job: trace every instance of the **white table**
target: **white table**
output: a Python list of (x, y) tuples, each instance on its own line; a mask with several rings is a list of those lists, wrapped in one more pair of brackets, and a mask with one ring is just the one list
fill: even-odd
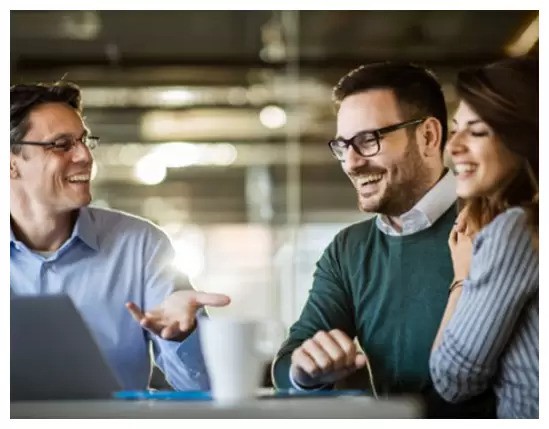
[(357, 419), (376, 418), (417, 418), (422, 417), (423, 410), (420, 402), (413, 398), (385, 399), (377, 400), (367, 397), (358, 397), (344, 396), (327, 398), (297, 398), (257, 399), (238, 404), (228, 405), (217, 404), (212, 401), (170, 401), (148, 400), (133, 401), (125, 400), (88, 400), (66, 401), (28, 401), (12, 402), (10, 406), (10, 418), (213, 418), (266, 418), (353, 418)]

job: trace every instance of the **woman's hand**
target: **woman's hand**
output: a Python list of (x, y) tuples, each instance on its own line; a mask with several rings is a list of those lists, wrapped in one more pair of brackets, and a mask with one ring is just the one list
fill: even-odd
[(472, 255), (474, 232), (468, 227), (466, 218), (467, 216), (467, 210), (463, 209), (459, 214), (456, 220), (455, 224), (450, 233), (448, 244), (449, 244), (454, 271), (454, 278), (463, 280), (468, 277)]

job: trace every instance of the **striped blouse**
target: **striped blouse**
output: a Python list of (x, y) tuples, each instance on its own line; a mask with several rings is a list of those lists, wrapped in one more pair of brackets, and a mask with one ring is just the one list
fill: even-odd
[(533, 247), (526, 214), (521, 208), (512, 208), (501, 214), (478, 233), (473, 244), (473, 253), (469, 276), (464, 282), (462, 292), (455, 311), (444, 331), (442, 342), (430, 356), (430, 370), (434, 386), (441, 396), (451, 402), (458, 402), (481, 393), (489, 387), (493, 387), (497, 400), (497, 414), (499, 418), (538, 418), (539, 400), (539, 254)]

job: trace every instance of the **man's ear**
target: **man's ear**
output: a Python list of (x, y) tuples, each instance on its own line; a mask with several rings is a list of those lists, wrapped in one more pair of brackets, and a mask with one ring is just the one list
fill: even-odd
[(17, 158), (12, 154), (10, 154), (10, 179), (17, 179), (19, 176), (19, 171), (17, 163)]
[(440, 149), (442, 142), (442, 126), (438, 119), (433, 117), (429, 117), (416, 129), (420, 136), (417, 136), (420, 143), (419, 147), (422, 154), (426, 157), (440, 156)]

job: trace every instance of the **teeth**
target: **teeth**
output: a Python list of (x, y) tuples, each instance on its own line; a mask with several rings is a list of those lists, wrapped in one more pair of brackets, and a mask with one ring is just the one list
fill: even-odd
[(457, 174), (472, 172), (476, 170), (476, 166), (475, 164), (465, 163), (459, 163), (461, 164), (456, 164), (454, 165), (454, 169)]
[(90, 180), (90, 175), (87, 175), (83, 174), (81, 175), (76, 175), (68, 177), (67, 180), (70, 182), (86, 182)]
[(373, 174), (365, 176), (364, 176), (360, 178), (359, 183), (360, 187), (361, 186), (365, 185), (371, 182), (377, 181), (381, 179), (383, 175), (381, 174)]

